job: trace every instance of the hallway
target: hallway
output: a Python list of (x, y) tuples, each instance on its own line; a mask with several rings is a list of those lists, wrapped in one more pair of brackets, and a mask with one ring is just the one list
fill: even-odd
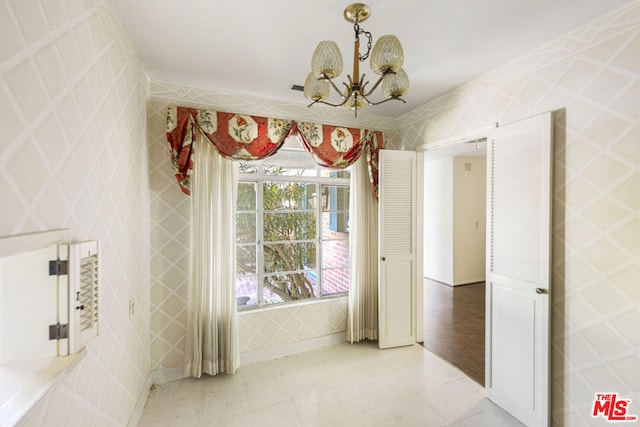
[(425, 312), (424, 347), (460, 369), (473, 380), (484, 387), (485, 357), (485, 286), (484, 282), (453, 287), (425, 278)]

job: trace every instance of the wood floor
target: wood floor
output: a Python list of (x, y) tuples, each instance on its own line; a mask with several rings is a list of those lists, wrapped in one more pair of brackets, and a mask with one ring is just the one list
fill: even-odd
[(480, 283), (453, 287), (425, 278), (425, 338), (423, 346), (460, 369), (479, 384), (484, 386), (485, 357), (485, 282)]

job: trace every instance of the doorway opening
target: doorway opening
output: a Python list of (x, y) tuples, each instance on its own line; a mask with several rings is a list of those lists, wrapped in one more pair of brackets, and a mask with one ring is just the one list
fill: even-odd
[(424, 347), (460, 369), (473, 380), (484, 386), (485, 377), (485, 279), (486, 217), (486, 137), (442, 145), (434, 150), (424, 151), (424, 264)]

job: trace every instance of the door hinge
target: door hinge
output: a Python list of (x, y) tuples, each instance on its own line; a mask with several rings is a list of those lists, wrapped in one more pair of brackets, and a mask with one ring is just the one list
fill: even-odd
[(68, 260), (49, 260), (49, 275), (53, 276), (68, 275)]
[(64, 339), (68, 338), (68, 324), (64, 324), (56, 323), (58, 324), (49, 325), (49, 340), (55, 340)]

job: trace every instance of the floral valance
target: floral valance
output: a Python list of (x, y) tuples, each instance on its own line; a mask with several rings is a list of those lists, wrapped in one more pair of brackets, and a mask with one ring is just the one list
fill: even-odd
[(275, 154), (284, 142), (292, 127), (292, 121), (286, 120), (236, 114), (200, 109), (180, 107), (169, 107), (167, 118), (166, 135), (171, 148), (172, 165), (183, 192), (189, 194), (192, 167), (193, 143), (198, 132), (207, 138), (216, 148), (223, 157), (236, 160), (255, 160), (265, 158)]
[(367, 159), (373, 191), (377, 198), (378, 150), (384, 147), (384, 137), (383, 132), (305, 122), (295, 122), (291, 120), (221, 112), (211, 110), (172, 106), (168, 108), (166, 134), (171, 150), (171, 158), (173, 170), (182, 190), (185, 194), (190, 194), (191, 178), (193, 167), (194, 141), (198, 135), (205, 137), (212, 143), (223, 157), (234, 160), (254, 160), (263, 159), (273, 155), (281, 148), (287, 136), (296, 135), (304, 148), (319, 166), (335, 169), (343, 169), (355, 163), (364, 151)]
[(317, 164), (323, 167), (334, 169), (343, 169), (355, 163), (362, 153), (363, 144), (367, 142), (368, 132), (354, 128), (341, 127), (305, 122), (299, 122), (297, 128), (302, 144), (306, 151), (311, 154)]

